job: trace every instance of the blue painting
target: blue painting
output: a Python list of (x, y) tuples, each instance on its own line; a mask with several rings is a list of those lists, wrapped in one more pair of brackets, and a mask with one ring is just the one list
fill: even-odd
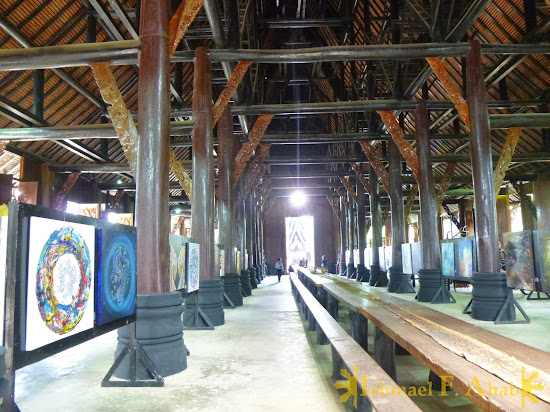
[(458, 250), (458, 257), (457, 272), (457, 276), (463, 278), (473, 278), (474, 266), (474, 241), (471, 239), (460, 239), (457, 244)]
[(455, 277), (455, 245), (453, 241), (447, 241), (441, 243), (441, 254), (442, 272), (442, 276), (449, 277)]
[(412, 265), (411, 243), (406, 243), (401, 245), (402, 253), (402, 265), (403, 269), (402, 269), (404, 274), (411, 274), (411, 276), (413, 272)]
[(136, 233), (105, 228), (99, 230), (99, 244), (101, 253), (98, 274), (97, 313), (97, 324), (102, 325), (132, 315), (136, 313), (136, 271), (137, 265), (136, 261), (137, 241)]

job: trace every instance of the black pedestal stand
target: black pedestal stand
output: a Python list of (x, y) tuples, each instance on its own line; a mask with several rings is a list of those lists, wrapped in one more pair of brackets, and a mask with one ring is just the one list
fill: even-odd
[[(140, 345), (136, 337), (136, 323), (134, 322), (128, 326), (130, 331), (130, 338), (128, 343), (122, 351), (117, 357), (115, 361), (101, 382), (102, 387), (164, 387), (164, 379), (156, 367)], [(121, 364), (126, 356), (129, 356), (129, 380), (117, 381), (109, 381), (116, 370)], [(141, 360), (146, 369), (154, 380), (137, 380), (137, 363)]]
[[(186, 302), (186, 312), (187, 312), (187, 308), (191, 307), (191, 315), (185, 313), (184, 330), (214, 330), (214, 325), (208, 316), (199, 305), (198, 291), (192, 293), (187, 295), (185, 302)], [(191, 303), (189, 306), (188, 302)]]

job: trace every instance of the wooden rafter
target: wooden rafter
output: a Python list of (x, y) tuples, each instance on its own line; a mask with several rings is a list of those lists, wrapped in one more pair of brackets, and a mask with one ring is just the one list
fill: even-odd
[(183, 0), (170, 21), (169, 26), (170, 40), (169, 38), (170, 50), (170, 55), (172, 55), (183, 38), (189, 27), (202, 7), (205, 0)]
[(339, 176), (339, 178), (342, 183), (346, 189), (348, 193), (353, 199), (356, 203), (358, 202), (357, 195), (355, 191), (354, 191), (346, 177), (342, 176)]
[(352, 169), (356, 174), (359, 180), (368, 194), (370, 194), (370, 188), (368, 180), (365, 176), (363, 171), (362, 168), (361, 164), (352, 162), (350, 164), (352, 168)]
[(367, 141), (359, 141), (360, 145), (369, 160), (382, 184), (382, 185), (387, 193), (390, 194), (390, 182), (389, 175), (385, 168), (383, 164), (379, 159), (376, 150), (371, 142)]
[(213, 126), (215, 126), (229, 102), (242, 80), (252, 62), (248, 61), (240, 61), (237, 65), (230, 78), (227, 83), (227, 86), (223, 89), (213, 107)]
[(494, 187), (497, 195), (499, 191), (501, 186), (504, 181), (505, 174), (509, 167), (511, 163), (512, 157), (515, 151), (516, 146), (520, 137), (522, 128), (520, 127), (509, 128), (505, 142), (498, 160), (494, 169), (494, 173), (493, 177), (494, 183)]
[(58, 190), (56, 192), (52, 200), (51, 207), (54, 209), (60, 210), (62, 204), (67, 195), (70, 191), (80, 176), (80, 172), (71, 172), (65, 179), (62, 187)]

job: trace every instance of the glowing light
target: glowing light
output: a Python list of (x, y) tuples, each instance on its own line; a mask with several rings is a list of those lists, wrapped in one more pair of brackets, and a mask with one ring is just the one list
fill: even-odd
[(18, 189), (14, 189), (13, 192), (15, 198), (18, 199), (21, 194), (21, 191)]
[(116, 183), (118, 184), (122, 184), (124, 182), (120, 179), (118, 179)]
[(178, 208), (173, 211), (178, 214), (181, 213), (181, 209)]
[(107, 220), (111, 223), (118, 223), (118, 217), (116, 213), (110, 212), (107, 216)]
[(297, 207), (303, 206), (306, 202), (307, 201), (307, 197), (301, 192), (294, 192), (290, 198), (292, 204)]

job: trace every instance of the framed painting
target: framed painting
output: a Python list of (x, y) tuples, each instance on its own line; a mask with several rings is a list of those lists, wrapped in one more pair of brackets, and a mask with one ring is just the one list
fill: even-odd
[(94, 291), (96, 230), (94, 226), (33, 216), (29, 220), (27, 283), (27, 295), (25, 325), (25, 350), (29, 351), (93, 328), (94, 324)]
[(519, 232), (511, 232), (503, 234), (503, 249), (505, 254), (507, 283), (510, 288), (529, 290), (536, 290), (535, 279), (535, 269), (533, 255), (533, 239), (531, 231), (523, 231)]
[(412, 265), (411, 243), (406, 243), (401, 245), (402, 255), (402, 265), (403, 269), (402, 269), (404, 274), (411, 274), (411, 276), (413, 272)]
[(455, 277), (456, 273), (455, 264), (455, 240), (448, 240), (446, 241), (442, 241), (440, 246), (441, 250), (441, 260), (442, 276), (447, 277)]
[(392, 265), (392, 247), (390, 246), (386, 246), (385, 248), (384, 246), (384, 251), (385, 263), (386, 271), (389, 271), (389, 269)]
[(220, 249), (220, 276), (224, 276), (225, 274), (225, 251), (224, 249)]
[(541, 229), (533, 231), (534, 242), (535, 272), (540, 283), (540, 291), (550, 294), (550, 230)]
[(186, 283), (186, 292), (189, 293), (199, 290), (200, 263), (200, 245), (196, 243), (187, 243), (187, 260)]
[(182, 236), (170, 234), (169, 236), (170, 258), (170, 287), (171, 291), (180, 290), (185, 288), (186, 264), (186, 243), (189, 242), (189, 238)]
[(422, 244), (422, 242), (416, 242), (411, 244), (412, 266), (413, 271), (413, 275), (418, 276), (419, 274), (419, 270), (424, 268), (423, 267)]
[(127, 228), (117, 225), (112, 225), (115, 227), (98, 229), (98, 243), (100, 252), (97, 282), (96, 307), (97, 311), (96, 324), (101, 325), (132, 315), (136, 313), (137, 277), (137, 263), (136, 259), (137, 249), (137, 238), (136, 229), (132, 227)]
[(474, 238), (462, 238), (457, 241), (456, 249), (457, 248), (458, 261), (456, 267), (457, 271), (457, 275), (459, 278), (471, 280), (473, 278), (473, 274), (475, 270), (475, 261)]

